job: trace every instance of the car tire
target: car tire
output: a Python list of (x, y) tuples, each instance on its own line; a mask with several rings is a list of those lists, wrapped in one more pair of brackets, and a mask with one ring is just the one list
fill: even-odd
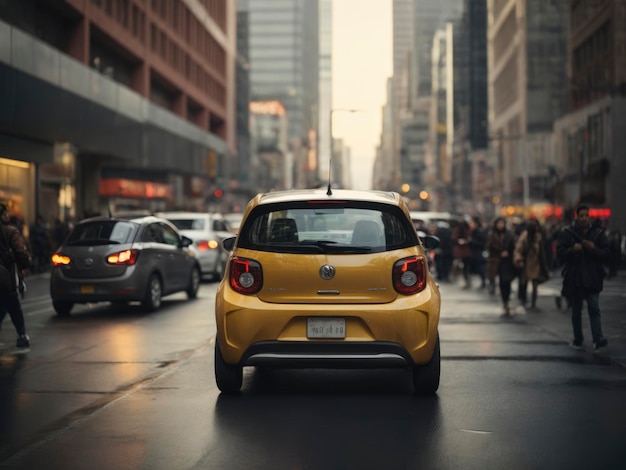
[(414, 366), (413, 371), (413, 380), (415, 393), (420, 395), (433, 394), (438, 390), (440, 381), (440, 343), (439, 336), (437, 333), (437, 338), (433, 354), (430, 360), (427, 364), (423, 365)]
[(144, 310), (148, 312), (152, 312), (157, 310), (161, 306), (162, 292), (162, 286), (160, 278), (155, 272), (150, 276), (149, 280), (144, 298), (141, 303)]
[(218, 388), (221, 392), (228, 393), (235, 393), (240, 391), (242, 385), (243, 375), (243, 368), (237, 365), (235, 366), (227, 364), (224, 360), (217, 340), (215, 342), (215, 377)]
[(190, 276), (190, 281), (188, 288), (186, 289), (186, 293), (189, 299), (193, 299), (197, 298), (197, 294), (200, 286), (201, 278), (201, 274), (200, 269), (196, 266), (194, 266), (191, 271)]
[(54, 309), (58, 316), (60, 316), (65, 317), (70, 315), (72, 309), (74, 304), (72, 302), (60, 301), (53, 301), (52, 303)]

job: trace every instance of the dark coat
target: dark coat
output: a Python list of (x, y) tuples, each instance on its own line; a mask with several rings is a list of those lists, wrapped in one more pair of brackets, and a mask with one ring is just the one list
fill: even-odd
[(453, 257), (456, 259), (465, 259), (470, 257), (471, 253), (470, 248), (468, 243), (470, 234), (470, 230), (468, 224), (464, 222), (460, 222), (457, 226), (455, 226), (452, 232), (453, 252)]
[(472, 230), (470, 234), (470, 238), (468, 244), (470, 248), (472, 260), (475, 262), (484, 262), (486, 259), (484, 253), (486, 250), (488, 234), (488, 231), (482, 227), (477, 227)]
[[(510, 231), (505, 229), (502, 233), (495, 230), (491, 230), (488, 235), (487, 248), (489, 255), (487, 267), (487, 275), (488, 279), (494, 279), (497, 274), (502, 282), (510, 282), (515, 278), (517, 272), (513, 264), (513, 257), (515, 246), (515, 240), (513, 235)], [(503, 251), (508, 251), (509, 257), (502, 257), (501, 254)]]
[(513, 264), (513, 254), (515, 250), (515, 236), (510, 231), (505, 229), (503, 232), (493, 232), (491, 242), (500, 245), (502, 248), (501, 252), (505, 251), (510, 255), (503, 257), (501, 255), (498, 265), (498, 276), (501, 282), (510, 282), (517, 277), (517, 270)]
[[(579, 227), (575, 220), (572, 224), (561, 229), (557, 238), (557, 254), (560, 260), (564, 265), (562, 272), (563, 279), (562, 296), (571, 297), (574, 293), (593, 294), (601, 292), (603, 288), (603, 281), (605, 276), (604, 263), (608, 259), (610, 250), (607, 237), (602, 228), (591, 226), (586, 233)], [(572, 249), (576, 243), (581, 243), (585, 240), (593, 241), (595, 248), (584, 248), (578, 252)]]

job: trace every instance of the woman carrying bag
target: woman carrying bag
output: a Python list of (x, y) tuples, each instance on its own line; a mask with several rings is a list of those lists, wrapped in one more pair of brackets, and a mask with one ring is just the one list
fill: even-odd
[(548, 280), (549, 276), (547, 258), (544, 249), (543, 237), (537, 219), (531, 219), (517, 241), (513, 258), (515, 267), (519, 269), (521, 278), (520, 281), (520, 299), (525, 309), (527, 300), (527, 285), (529, 281), (532, 285), (531, 298), (531, 310), (536, 310), (536, 306), (538, 291), (538, 285)]

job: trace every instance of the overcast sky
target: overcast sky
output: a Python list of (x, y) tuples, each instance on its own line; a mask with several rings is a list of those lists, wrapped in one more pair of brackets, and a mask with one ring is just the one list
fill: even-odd
[(355, 189), (371, 189), (371, 173), (376, 147), (379, 143), (382, 121), (382, 107), (386, 101), (386, 81), (392, 74), (392, 0), (333, 0), (333, 31), (332, 68), (333, 86), (332, 109), (358, 109), (363, 111), (353, 113), (337, 111), (333, 113), (333, 137), (344, 139), (345, 144), (351, 148), (352, 156), (352, 179)]

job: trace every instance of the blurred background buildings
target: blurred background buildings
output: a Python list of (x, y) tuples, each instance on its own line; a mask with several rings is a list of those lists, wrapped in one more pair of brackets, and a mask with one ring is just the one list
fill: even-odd
[[(333, 113), (359, 111), (332, 108), (332, 0), (0, 0), (0, 199), (29, 224), (39, 212), (49, 221), (71, 219), (112, 210), (147, 209), (240, 210), (256, 192), (326, 185), (351, 187), (350, 161), (360, 157), (332, 132)], [(401, 192), (415, 209), (443, 210), (490, 217), (536, 215), (544, 219), (566, 217), (580, 200), (591, 204), (595, 215), (609, 217), (612, 228), (626, 231), (626, 159), (620, 150), (626, 146), (626, 0), (439, 0), (391, 0), (393, 8), (393, 74), (388, 78), (371, 188)]]

